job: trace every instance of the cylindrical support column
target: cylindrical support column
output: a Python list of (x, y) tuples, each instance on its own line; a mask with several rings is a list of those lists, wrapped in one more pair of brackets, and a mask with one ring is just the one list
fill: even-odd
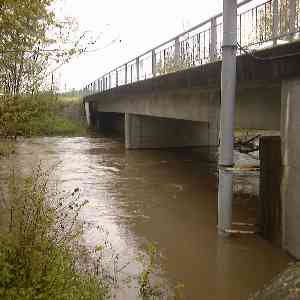
[(155, 77), (156, 77), (156, 55), (155, 50), (156, 49), (152, 50), (152, 76)]
[(111, 89), (111, 73), (109, 73), (108, 77), (109, 75), (109, 89)]
[(115, 70), (116, 74), (116, 87), (118, 87), (118, 69)]
[(231, 230), (232, 200), (232, 173), (230, 170), (234, 164), (233, 156), (234, 136), (235, 101), (236, 87), (236, 60), (237, 38), (237, 0), (223, 0), (223, 38), (222, 55), (221, 92), (221, 105), (220, 128), (220, 143), (219, 166), (219, 179), (218, 202), (218, 232), (222, 235), (227, 235), (227, 230)]
[(209, 47), (210, 55), (210, 61), (212, 62), (216, 61), (217, 55), (217, 22), (216, 18), (214, 18), (211, 20), (211, 24), (210, 41), (210, 49)]
[(137, 57), (136, 60), (136, 77), (137, 81), (139, 81), (140, 75), (140, 64), (139, 57)]
[(272, 18), (272, 33), (273, 45), (275, 46), (277, 45), (278, 29), (279, 31), (278, 25), (279, 27), (279, 17), (278, 4), (278, 0), (273, 0), (272, 3), (273, 7), (272, 8), (272, 13), (273, 17)]

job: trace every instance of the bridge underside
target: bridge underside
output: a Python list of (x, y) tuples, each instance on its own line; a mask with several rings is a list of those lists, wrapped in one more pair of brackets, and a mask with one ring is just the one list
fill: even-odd
[[(91, 95), (85, 98), (88, 118), (92, 125), (116, 128), (125, 135), (125, 144), (128, 149), (195, 146), (218, 146), (220, 98), (220, 83), (221, 63), (219, 62), (135, 83), (127, 86), (123, 86), (98, 94)], [(283, 246), (294, 256), (300, 259), (300, 204), (299, 200), (300, 186), (300, 141), (298, 137), (300, 130), (300, 79), (300, 43), (296, 42), (255, 53), (256, 56), (269, 58), (265, 60), (257, 60), (250, 56), (239, 56), (237, 62), (237, 94), (235, 124), (237, 128), (254, 129), (277, 130), (281, 132), (282, 147), (283, 173), (281, 186), (282, 202), (282, 210)]]

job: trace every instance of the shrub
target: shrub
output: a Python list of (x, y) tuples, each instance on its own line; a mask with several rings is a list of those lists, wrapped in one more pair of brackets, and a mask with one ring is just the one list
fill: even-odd
[[(43, 172), (39, 166), (30, 177), (18, 178), (13, 172), (9, 179), (6, 201), (2, 205), (1, 211), (2, 227), (0, 238), (0, 299), (12, 299), (16, 300), (21, 299), (106, 299), (110, 297), (110, 284), (108, 280), (101, 277), (101, 273), (96, 273), (89, 251), (80, 244), (82, 229), (77, 220), (78, 214), (85, 202), (79, 202), (79, 190), (75, 189), (69, 197), (61, 197), (56, 193), (49, 193), (48, 186), (49, 172)], [(85, 264), (81, 263), (85, 259)]]
[(68, 135), (66, 136), (83, 135), (86, 133), (85, 127), (83, 123), (69, 118), (61, 114), (62, 109), (68, 104), (59, 99), (55, 96), (51, 94), (39, 94), (41, 95), (18, 97), (10, 97), (6, 96), (0, 98), (0, 136), (5, 137), (32, 136), (40, 136), (44, 135), (48, 136), (59, 135)]

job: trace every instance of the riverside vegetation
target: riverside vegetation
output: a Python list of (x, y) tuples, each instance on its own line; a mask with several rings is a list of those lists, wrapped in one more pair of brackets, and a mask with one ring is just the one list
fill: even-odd
[[(3, 185), (0, 202), (0, 298), (5, 300), (38, 299), (55, 299), (59, 300), (78, 299), (113, 299), (116, 291), (123, 288), (123, 281), (119, 279), (119, 275), (124, 268), (118, 266), (118, 254), (114, 252), (107, 238), (93, 249), (85, 247), (82, 239), (82, 235), (89, 225), (79, 219), (80, 209), (89, 201), (80, 199), (80, 188), (75, 188), (71, 193), (61, 192), (53, 186), (49, 189), (49, 178), (54, 170), (45, 170), (39, 165), (27, 176), (21, 176), (12, 168), (7, 184)], [(154, 277), (157, 266), (158, 253), (154, 245), (149, 245), (145, 254), (138, 258), (144, 268), (136, 278), (127, 278), (126, 282), (136, 279), (137, 285), (137, 296), (143, 300), (152, 299), (181, 299), (181, 286), (175, 287), (175, 296), (169, 296), (169, 290), (160, 284), (155, 283)], [(109, 256), (109, 264), (106, 264)], [(108, 250), (109, 255), (105, 255)]]

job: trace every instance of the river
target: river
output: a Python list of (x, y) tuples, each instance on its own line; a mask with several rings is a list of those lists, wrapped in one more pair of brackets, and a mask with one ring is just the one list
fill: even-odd
[[(221, 299), (230, 300), (246, 299), (249, 295), (269, 281), (272, 277), (286, 267), (290, 259), (283, 251), (272, 246), (257, 235), (237, 235), (227, 239), (218, 237), (216, 228), (217, 218), (217, 181), (215, 164), (207, 162), (202, 150), (196, 149), (126, 151), (122, 142), (118, 138), (108, 137), (90, 137), (68, 138), (52, 137), (54, 138), (35, 138), (19, 140), (17, 144), (17, 150), (12, 160), (19, 169), (28, 170), (40, 161), (47, 166), (60, 162), (54, 173), (61, 189), (70, 191), (78, 187), (82, 198), (90, 200), (81, 213), (81, 218), (95, 226), (102, 226), (109, 234), (109, 239), (113, 247), (120, 255), (121, 263), (131, 262), (123, 271), (128, 274), (137, 274), (141, 267), (135, 259), (149, 241), (156, 244), (162, 256), (161, 265), (158, 276), (168, 284), (183, 283), (185, 299), (194, 300), (202, 299), (209, 300)], [(255, 212), (252, 204), (243, 200), (236, 202), (234, 208), (234, 221), (254, 223)], [(85, 236), (86, 243), (93, 248), (101, 239), (95, 230), (90, 230)], [(135, 289), (127, 288), (119, 293), (119, 299), (135, 299)], [(2, 177), (7, 171), (8, 162), (3, 161), (1, 168)]]

